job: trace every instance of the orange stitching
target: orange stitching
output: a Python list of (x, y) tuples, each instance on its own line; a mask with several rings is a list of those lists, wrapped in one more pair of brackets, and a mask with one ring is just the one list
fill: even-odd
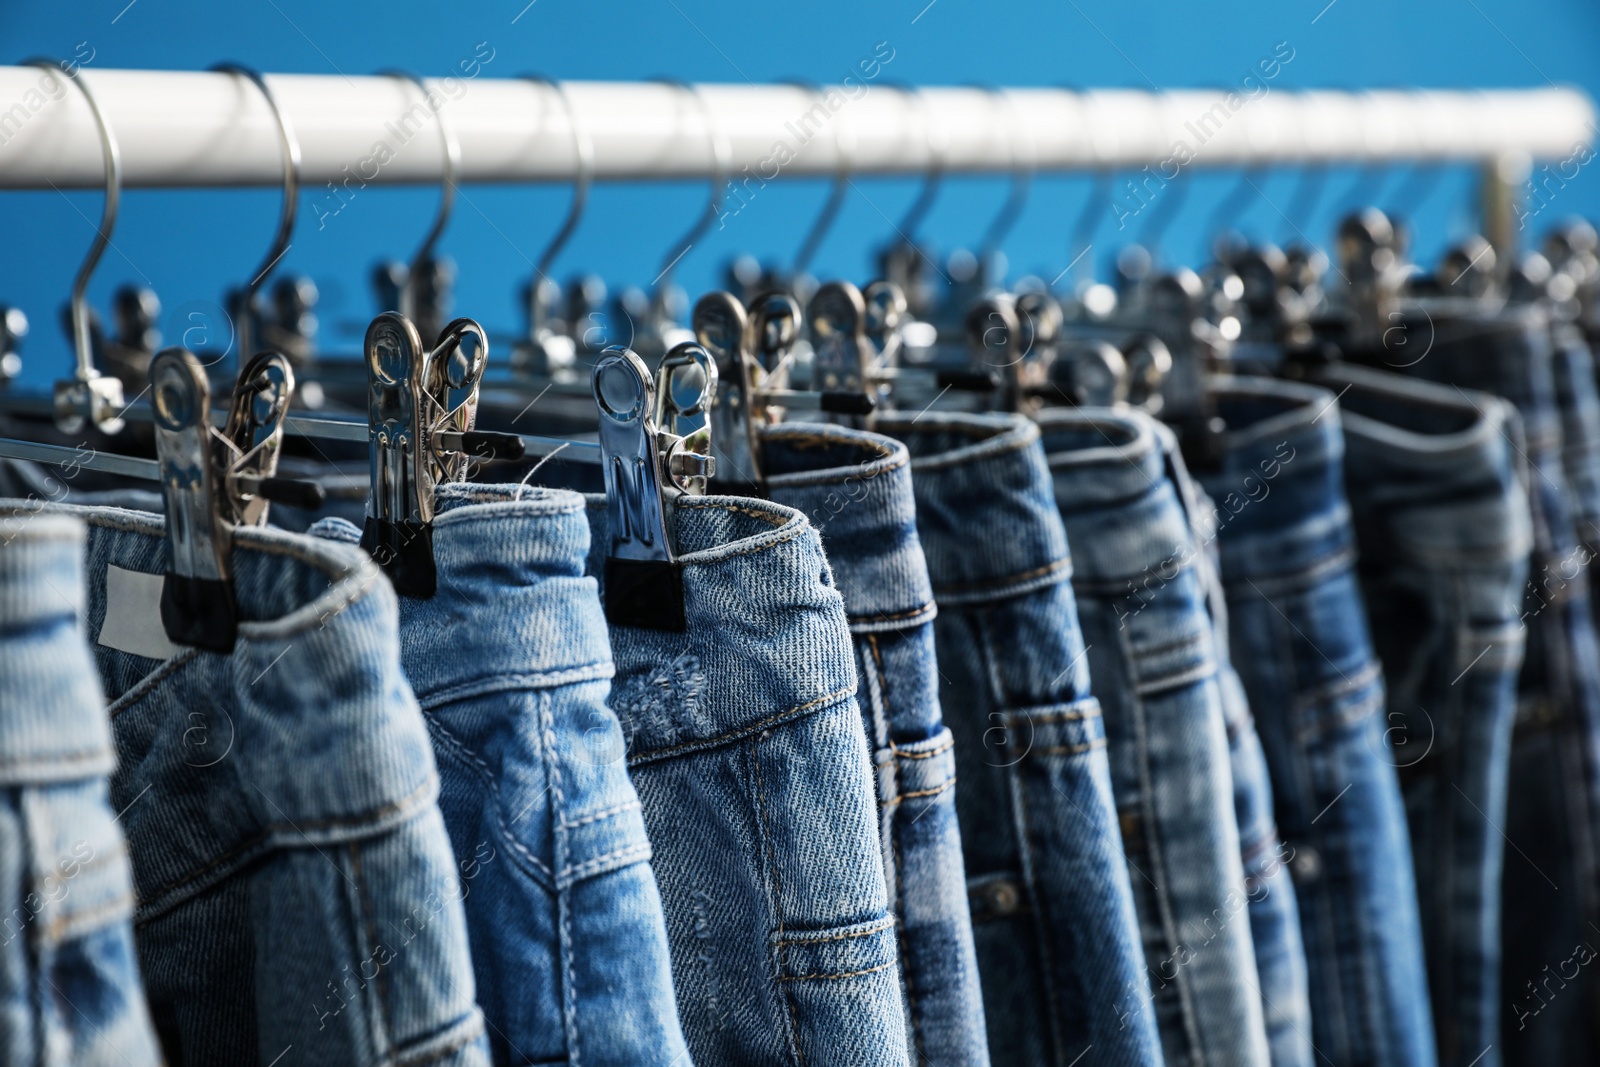
[(820, 944), (850, 939), (873, 936), (893, 927), (895, 923), (894, 918), (890, 917), (881, 920), (873, 926), (863, 931), (838, 933), (826, 937), (809, 939), (801, 938), (780, 940), (776, 943), (783, 946)]
[(998, 585), (1026, 580), (1044, 575), (1063, 568), (1070, 567), (1071, 562), (1070, 555), (1041, 567), (1022, 573), (977, 581), (943, 586), (935, 590), (935, 599), (937, 600), (939, 592), (952, 593), (966, 590), (985, 589)]

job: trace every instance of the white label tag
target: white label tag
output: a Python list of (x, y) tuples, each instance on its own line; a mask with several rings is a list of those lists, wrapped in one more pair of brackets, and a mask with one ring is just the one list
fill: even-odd
[(99, 645), (130, 654), (160, 660), (168, 659), (185, 651), (184, 647), (172, 643), (167, 637), (160, 616), (160, 604), (164, 575), (153, 575), (109, 565), (106, 578), (106, 613), (97, 640)]

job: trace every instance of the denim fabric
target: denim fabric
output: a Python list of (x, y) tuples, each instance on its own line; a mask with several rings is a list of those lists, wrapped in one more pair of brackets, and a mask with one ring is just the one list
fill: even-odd
[[(1595, 361), (1590, 345), (1580, 330), (1573, 324), (1563, 323), (1554, 328), (1554, 384), (1561, 415), (1562, 464), (1579, 541), (1591, 558), (1600, 550), (1600, 391), (1597, 387)], [(1600, 605), (1600, 598), (1591, 596), (1591, 605)]]
[[(476, 1006), (459, 879), (437, 803), (438, 781), (423, 719), (400, 669), (396, 600), (388, 583), (364, 555), (348, 547), (267, 528), (237, 529), (231, 555), (240, 621), (238, 643), (230, 656), (185, 649), (164, 660), (107, 646), (110, 568), (156, 576), (168, 566), (163, 520), (142, 512), (61, 506), (87, 522), (88, 622), (101, 681), (107, 693), (119, 763), (111, 795), (127, 835), (138, 897), (135, 933), (153, 1018), (168, 1060), (175, 1064), (271, 1064), (292, 1048), (293, 1062), (317, 1064), (488, 1063), (482, 1018)], [(152, 601), (148, 625), (160, 636)]]
[(1273, 1067), (1311, 1067), (1313, 1060), (1307, 964), (1293, 882), (1288, 865), (1293, 854), (1279, 836), (1266, 758), (1241, 680), (1232, 664), (1225, 596), (1216, 544), (1223, 514), (1187, 472), (1167, 427), (1159, 426), (1173, 468), (1174, 478), (1200, 550), (1198, 557), (1217, 648), (1219, 686), (1228, 738), (1236, 820), (1238, 824), (1252, 939), (1261, 991), (1262, 1009)]
[[(904, 1067), (908, 1062), (895, 918), (888, 908), (870, 757), (855, 695), (858, 685), (846, 615), (815, 529), (796, 510), (755, 499), (711, 496), (679, 498), (670, 516), (681, 569), (687, 630), (683, 633), (614, 625), (609, 629), (617, 673), (610, 701), (622, 725), (631, 776), (642, 805), (666, 919), (679, 1014), (689, 1051), (698, 1067), (756, 1063)], [(601, 573), (607, 541), (605, 497), (591, 497), (591, 573)]]
[[(1409, 817), (1439, 1062), (1450, 1065), (1500, 1062), (1500, 911), (1507, 781), (1517, 673), (1525, 644), (1519, 613), (1531, 534), (1524, 487), (1516, 472), (1515, 413), (1501, 401), (1368, 370), (1334, 367), (1324, 383), (1340, 393), (1349, 458), (1346, 482), (1360, 554), (1359, 575), (1376, 648), (1388, 682), (1386, 723)], [(1338, 413), (1330, 409), (1321, 421), (1337, 426)]]
[(1058, 506), (1076, 555), (1073, 584), (1094, 692), (1104, 709), (1112, 780), (1166, 1064), (1171, 1065), (1266, 1065), (1270, 1060), (1252, 938), (1215, 644), (1197, 550), (1155, 423), (1145, 415), (1101, 409), (1059, 409), (1042, 412), (1039, 422)]
[(929, 414), (878, 419), (873, 428), (901, 439), (910, 450), (917, 523), (939, 612), (934, 628), (942, 707), (949, 710), (960, 788), (957, 801), (991, 1057), (1001, 1065), (1159, 1065), (1160, 1049), (1116, 820), (1100, 707), (1089, 691), (1089, 674), (1069, 581), (1072, 565), (1035, 425), (1020, 417)]
[[(1484, 1062), (1491, 1065), (1502, 1046), (1508, 1064), (1590, 1062), (1600, 1056), (1600, 969), (1585, 968), (1540, 991), (1580, 944), (1600, 948), (1600, 887), (1596, 861), (1600, 808), (1600, 646), (1590, 602), (1587, 554), (1579, 543), (1561, 455), (1561, 422), (1548, 317), (1539, 305), (1501, 309), (1432, 309), (1433, 343), (1428, 355), (1406, 373), (1455, 387), (1494, 393), (1515, 404), (1522, 423), (1521, 460), (1525, 464), (1534, 538), (1521, 614), (1527, 623), (1526, 657), (1519, 678), (1506, 822), (1500, 824), (1519, 854), (1505, 861), (1504, 883), (1502, 1040)], [(1464, 1063), (1477, 1051), (1462, 1049)]]
[[(590, 545), (584, 498), (576, 493), (516, 486), (446, 485), (437, 489), (433, 541), (439, 592), (431, 599), (400, 597), (400, 659), (424, 713), (441, 779), (439, 802), (461, 874), (473, 964), (494, 1063), (684, 1064), (688, 1057), (676, 1012), (663, 916), (638, 798), (627, 775), (620, 726), (606, 703), (613, 671), (606, 627), (595, 582), (583, 574)], [(327, 519), (311, 531), (359, 545), (361, 529), (341, 519)]]
[(902, 444), (880, 435), (826, 425), (782, 424), (764, 432), (764, 466), (770, 499), (804, 512), (819, 531), (849, 619), (860, 682), (857, 694), (877, 772), (879, 829), (891, 909), (897, 917), (909, 1044), (918, 1064), (986, 1066), (989, 1056), (956, 809), (954, 741), (941, 716), (933, 635), (934, 599), (916, 524), (909, 455)]
[(0, 504), (0, 907), (0, 1063), (45, 1067), (147, 1067), (161, 1062), (137, 966), (131, 922), (134, 900), (126, 847), (109, 802), (107, 777), (113, 768), (111, 731), (84, 637), (83, 526), (68, 518)]

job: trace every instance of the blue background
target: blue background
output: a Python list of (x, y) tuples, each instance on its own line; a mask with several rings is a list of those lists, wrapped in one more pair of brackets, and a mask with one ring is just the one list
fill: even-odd
[[(565, 79), (641, 79), (664, 75), (704, 82), (835, 81), (883, 40), (895, 49), (885, 79), (916, 84), (1064, 85), (1166, 89), (1234, 83), (1281, 41), (1295, 50), (1272, 88), (1517, 87), (1575, 84), (1600, 97), (1600, 5), (1580, 0), (1296, 0), (1199, 4), (1159, 1), (836, 0), (782, 3), (718, 0), (524, 0), (341, 4), (320, 0), (96, 0), (74, 4), (8, 3), (0, 18), (7, 62), (42, 53), (68, 57), (88, 41), (96, 68), (200, 69), (230, 59), (267, 71), (359, 74), (396, 66), (438, 76), (485, 40), (495, 52), (484, 76), (510, 77), (534, 71)], [(253, 272), (276, 224), (276, 192), (131, 191), (114, 238), (90, 291), (101, 309), (118, 282), (148, 282), (161, 296), (169, 341), (186, 307), (220, 301), (223, 288)], [(57, 315), (101, 209), (98, 193), (14, 192), (0, 196), (0, 231), (6, 239), (0, 301), (23, 307), (34, 327), (25, 347), (23, 381), (36, 387), (62, 374), (70, 355)], [(282, 269), (309, 273), (322, 287), (323, 348), (349, 352), (375, 307), (365, 278), (376, 258), (408, 257), (431, 219), (436, 191), (378, 188), (355, 201), (319, 232), (308, 206)], [(456, 307), (499, 333), (521, 328), (516, 292), (566, 208), (565, 187), (468, 187), (441, 246), (460, 265)], [(593, 269), (612, 283), (646, 284), (705, 201), (704, 183), (602, 184), (554, 275)], [(1294, 223), (1323, 242), (1337, 214), (1374, 194), (1380, 203), (1433, 178), (1415, 218), (1419, 259), (1431, 264), (1443, 245), (1473, 228), (1475, 176), (1463, 168), (1377, 174), (1337, 168), (1327, 174), (1316, 207)], [(676, 277), (694, 294), (719, 282), (724, 262), (741, 251), (788, 261), (828, 192), (826, 179), (776, 182), (680, 262)], [(813, 265), (818, 274), (867, 279), (872, 254), (918, 191), (915, 180), (861, 179)], [(1005, 246), (1013, 271), (1056, 275), (1071, 258), (1073, 225), (1093, 189), (1083, 176), (1044, 176)], [(949, 179), (921, 233), (942, 250), (976, 243), (1008, 192), (1005, 178)], [(1160, 248), (1167, 260), (1197, 264), (1204, 254), (1212, 208), (1238, 184), (1236, 172), (1197, 173)], [(1293, 234), (1277, 211), (1290, 211), (1303, 176), (1285, 171), (1269, 175), (1236, 224), (1248, 234), (1282, 240)], [(1587, 166), (1545, 209), (1531, 230), (1569, 214), (1600, 215), (1600, 179)], [(1092, 255), (1101, 268), (1144, 219), (1119, 234), (1109, 204), (1100, 217)]]

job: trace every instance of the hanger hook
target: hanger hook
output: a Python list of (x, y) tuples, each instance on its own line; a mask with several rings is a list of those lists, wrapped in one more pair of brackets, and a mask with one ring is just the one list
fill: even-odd
[(983, 86), (997, 108), (1002, 103), (1006, 108), (1008, 121), (1003, 122), (1011, 173), (1011, 189), (1005, 202), (990, 224), (980, 244), (980, 260), (987, 265), (998, 254), (1005, 238), (1013, 228), (1023, 212), (1030, 194), (1037, 166), (1037, 145), (1032, 136), (1028, 136), (1028, 156), (1025, 162), (1019, 157), (1015, 127), (1020, 125), (1020, 117), (1015, 99), (1009, 91), (991, 86)]
[(935, 125), (931, 120), (931, 113), (926, 97), (918, 87), (897, 86), (907, 99), (914, 102), (917, 118), (929, 155), (929, 164), (925, 172), (924, 183), (917, 197), (896, 227), (906, 244), (912, 244), (917, 231), (934, 204), (940, 190), (946, 166), (949, 143), (948, 132), (942, 126), (938, 128), (941, 136), (936, 140), (934, 134)]
[(731, 164), (732, 148), (726, 134), (699, 88), (685, 81), (669, 78), (660, 78), (655, 80), (678, 88), (692, 100), (699, 110), (712, 148), (714, 164), (709, 198), (705, 210), (686, 234), (669, 248), (655, 283), (658, 291), (663, 291), (670, 283), (673, 269), (718, 218)]
[(580, 123), (563, 82), (541, 75), (524, 75), (525, 80), (547, 86), (555, 92), (562, 106), (573, 141), (573, 148), (577, 163), (577, 173), (568, 212), (560, 228), (551, 238), (537, 260), (535, 272), (540, 280), (548, 280), (548, 271), (575, 231), (586, 208), (594, 173), (594, 153), (592, 137), (586, 124)]
[(1248, 207), (1252, 196), (1258, 189), (1255, 179), (1262, 176), (1267, 169), (1264, 164), (1258, 162), (1247, 164), (1241, 168), (1239, 179), (1217, 204), (1206, 223), (1205, 232), (1220, 237), (1223, 227), (1232, 227)]
[[(835, 221), (845, 199), (855, 166), (856, 141), (853, 131), (847, 139), (841, 132), (840, 114), (831, 121), (836, 164), (834, 179), (830, 194), (821, 211), (814, 221), (794, 259), (791, 274), (796, 277), (806, 270)], [(811, 92), (815, 100), (826, 103), (824, 94), (814, 82), (798, 82), (794, 83)]]
[(258, 71), (237, 63), (226, 62), (213, 65), (212, 71), (240, 76), (253, 83), (267, 103), (277, 125), (282, 156), (282, 203), (278, 225), (273, 241), (255, 274), (243, 289), (240, 300), (239, 355), (242, 363), (253, 357), (253, 312), (256, 296), (265, 280), (289, 248), (297, 217), (302, 165), (302, 155), (298, 138), (287, 113), (282, 107)]
[(32, 58), (23, 63), (66, 76), (80, 92), (88, 105), (98, 129), (104, 165), (104, 209), (95, 237), (76, 274), (71, 291), (71, 314), (76, 361), (75, 378), (77, 382), (88, 382), (100, 376), (93, 366), (90, 315), (87, 299), (87, 287), (110, 240), (119, 212), (122, 181), (122, 164), (119, 144), (94, 95), (76, 71), (57, 61), (47, 58)]
[(432, 259), (434, 249), (453, 213), (461, 154), (459, 140), (452, 124), (447, 120), (443, 108), (433, 103), (434, 96), (421, 77), (409, 71), (389, 70), (380, 73), (412, 84), (422, 92), (424, 100), (436, 120), (444, 153), (444, 163), (440, 202), (433, 224), (408, 266), (406, 283), (402, 290), (400, 312), (408, 318), (416, 316), (416, 289), (423, 269)]

